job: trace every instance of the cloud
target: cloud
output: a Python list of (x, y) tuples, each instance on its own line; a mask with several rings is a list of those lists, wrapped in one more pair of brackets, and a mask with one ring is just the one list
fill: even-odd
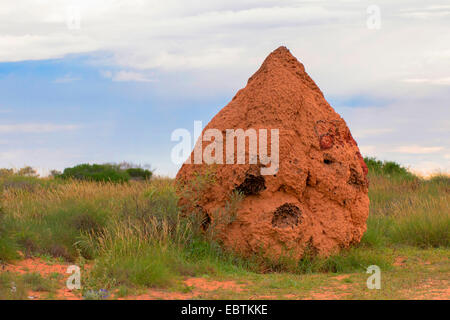
[(101, 74), (104, 78), (110, 78), (112, 81), (117, 82), (156, 82), (157, 80), (150, 77), (142, 73), (131, 71), (119, 71), (114, 73), (111, 71), (102, 71)]
[(420, 84), (442, 85), (449, 86), (450, 84), (450, 77), (446, 77), (444, 78), (431, 79), (427, 78), (414, 78), (408, 79), (402, 80), (407, 83)]
[[(98, 50), (102, 47), (93, 39), (86, 35), (76, 35), (61, 33), (53, 33), (40, 35), (27, 33), (23, 35), (18, 35), (4, 34), (0, 35), (0, 61), (5, 62), (14, 62), (28, 60), (40, 60), (61, 58), (70, 53), (83, 53)], [(29, 33), (34, 33), (30, 29)], [(1, 18), (3, 23), (4, 18)]]
[(25, 123), (27, 124), (6, 124), (0, 125), (0, 133), (45, 133), (65, 131), (72, 131), (81, 127), (79, 125), (69, 124), (67, 125), (49, 124)]
[(356, 138), (364, 138), (370, 136), (377, 136), (389, 133), (391, 133), (395, 130), (391, 128), (373, 128), (371, 129), (360, 129), (353, 132), (353, 136)]
[[(387, 0), (377, 2), (381, 10), (382, 28), (376, 31), (368, 29), (366, 24), (368, 3), (357, 1), (346, 1), (338, 4), (334, 1), (267, 0), (263, 1), (248, 0), (212, 1), (192, 1), (187, 6), (183, 0), (158, 1), (118, 0), (113, 2), (105, 0), (77, 1), (81, 17), (80, 30), (70, 30), (67, 26), (67, 8), (74, 4), (67, 1), (41, 1), (22, 0), (21, 5), (5, 2), (0, 6), (0, 61), (15, 61), (59, 58), (69, 54), (92, 52), (108, 52), (102, 61), (97, 56), (95, 62), (135, 70), (160, 69), (175, 72), (186, 70), (200, 71), (191, 78), (198, 83), (211, 85), (206, 69), (221, 73), (223, 82), (215, 84), (216, 90), (230, 85), (232, 79), (245, 79), (254, 71), (269, 52), (280, 45), (287, 45), (306, 66), (325, 92), (333, 94), (354, 94), (362, 91), (377, 94), (401, 95), (409, 88), (392, 87), (385, 84), (412, 78), (438, 79), (449, 77), (442, 72), (448, 64), (448, 56), (433, 56), (433, 52), (448, 52), (450, 40), (447, 18), (438, 16), (430, 20), (417, 19), (407, 14), (417, 12), (448, 12), (446, 1), (436, 1), (434, 6), (425, 5), (417, 0), (409, 1), (407, 5)], [(424, 87), (411, 93), (418, 94), (430, 89)], [(132, 76), (119, 74), (118, 80)], [(149, 77), (133, 77), (142, 81)]]
[(403, 9), (399, 15), (410, 18), (427, 19), (446, 17), (450, 16), (450, 5), (431, 5), (433, 6), (428, 6), (420, 8), (413, 8)]
[(442, 166), (438, 162), (428, 161), (423, 161), (418, 163), (410, 170), (420, 175), (424, 176), (428, 176), (438, 174), (450, 174), (450, 170), (444, 168), (443, 170)]
[(5, 168), (20, 168), (26, 166), (31, 166), (36, 169), (37, 169), (40, 174), (48, 174), (53, 169), (61, 170), (74, 164), (74, 161), (80, 163), (78, 160), (81, 159), (87, 162), (86, 159), (82, 159), (80, 155), (71, 149), (40, 148), (29, 148), (25, 149), (13, 149), (5, 151), (0, 151), (0, 167)]
[(410, 154), (424, 154), (435, 153), (444, 150), (444, 147), (427, 147), (416, 145), (410, 145), (408, 146), (401, 146), (393, 150), (395, 152)]
[(360, 146), (360, 150), (363, 156), (376, 156), (376, 146), (372, 145), (362, 145), (364, 146)]

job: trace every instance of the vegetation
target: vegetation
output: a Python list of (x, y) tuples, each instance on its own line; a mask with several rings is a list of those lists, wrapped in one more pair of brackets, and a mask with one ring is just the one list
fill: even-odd
[(47, 292), (51, 293), (55, 291), (57, 284), (55, 280), (48, 278), (43, 278), (40, 274), (36, 273), (26, 273), (22, 275), (19, 275), (6, 272), (7, 273), (0, 273), (0, 300), (8, 300), (27, 299), (29, 295), (30, 290), (33, 292)]
[[(83, 279), (84, 297), (95, 298), (102, 289), (117, 289), (124, 294), (142, 288), (177, 288), (184, 277), (203, 276), (244, 278), (265, 281), (272, 279), (269, 286), (279, 287), (276, 274), (261, 278), (260, 274), (286, 273), (287, 278), (300, 274), (310, 274), (364, 272), (368, 265), (375, 264), (386, 270), (392, 269), (394, 260), (393, 250), (417, 253), (435, 248), (441, 257), (449, 253), (450, 210), (449, 205), (450, 179), (445, 175), (426, 180), (413, 175), (397, 164), (366, 158), (369, 170), (371, 210), (367, 231), (359, 245), (327, 258), (307, 256), (300, 261), (293, 261), (288, 258), (274, 261), (258, 256), (244, 258), (223, 250), (215, 240), (214, 233), (219, 232), (224, 225), (232, 222), (233, 213), (242, 196), (233, 193), (222, 211), (216, 212), (214, 222), (205, 234), (202, 228), (204, 217), (190, 205), (191, 215), (182, 215), (178, 202), (178, 194), (183, 193), (194, 201), (199, 191), (214, 180), (213, 172), (200, 176), (189, 186), (177, 187), (171, 179), (159, 178), (148, 179), (152, 174), (143, 173), (136, 176), (146, 176), (142, 181), (128, 180), (135, 175), (121, 165), (82, 165), (67, 169), (57, 178), (39, 178), (0, 170), (0, 263), (19, 259), (18, 251), (27, 256), (49, 256), (82, 265), (88, 264), (92, 267)], [(33, 287), (51, 291), (51, 285), (34, 275), (14, 279), (17, 288), (13, 295), (1, 286), (12, 281), (11, 276), (0, 273), (0, 297), (23, 297), (22, 291)]]
[(411, 179), (415, 180), (419, 179), (417, 176), (410, 172), (404, 167), (395, 162), (389, 161), (381, 161), (374, 158), (367, 157), (363, 159), (368, 167), (369, 171), (372, 176), (381, 176), (389, 178)]
[(70, 168), (66, 168), (62, 174), (60, 174), (56, 171), (52, 171), (52, 176), (63, 179), (74, 179), (87, 181), (120, 183), (127, 182), (131, 179), (140, 180), (149, 180), (152, 176), (152, 171), (139, 167), (133, 166), (127, 163), (120, 164), (83, 164)]

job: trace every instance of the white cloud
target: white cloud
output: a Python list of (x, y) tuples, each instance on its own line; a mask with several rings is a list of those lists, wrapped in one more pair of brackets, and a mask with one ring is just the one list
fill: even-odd
[[(0, 61), (13, 62), (27, 60), (37, 60), (61, 58), (70, 53), (80, 53), (93, 51), (101, 48), (95, 40), (85, 35), (76, 35), (60, 33), (55, 33), (40, 35), (27, 33), (23, 35), (12, 35), (4, 34), (0, 35)], [(2, 22), (5, 22), (2, 17)]]
[[(448, 31), (448, 18), (438, 16), (433, 19), (424, 21), (404, 14), (419, 12), (448, 12), (448, 4), (444, 1), (436, 1), (432, 7), (416, 0), (401, 4), (387, 0), (377, 2), (381, 9), (382, 27), (379, 31), (369, 30), (366, 25), (368, 3), (357, 1), (347, 1), (338, 3), (331, 1), (264, 0), (190, 1), (188, 6), (183, 0), (154, 1), (118, 0), (113, 2), (106, 0), (60, 1), (40, 1), (22, 0), (20, 6), (15, 2), (3, 2), (0, 6), (0, 61), (13, 61), (58, 58), (70, 53), (81, 53), (97, 51), (112, 53), (102, 63), (121, 66), (125, 69), (142, 70), (155, 68), (180, 72), (184, 70), (203, 70), (195, 75), (194, 81), (211, 86), (206, 70), (221, 73), (223, 82), (215, 85), (216, 89), (235, 82), (230, 79), (246, 79), (254, 71), (269, 52), (282, 44), (287, 45), (304, 64), (327, 94), (354, 94), (362, 91), (377, 94), (402, 95), (404, 90), (385, 84), (412, 78), (441, 79), (449, 76), (442, 73), (448, 63), (448, 56), (432, 54), (449, 52), (450, 35)], [(81, 16), (81, 29), (76, 31), (67, 29), (67, 6), (79, 5)], [(425, 87), (412, 93), (417, 94), (429, 90)]]
[(450, 6), (448, 5), (431, 5), (433, 6), (429, 6), (418, 8), (413, 8), (403, 9), (399, 15), (410, 18), (427, 19), (446, 17), (450, 17)]
[(24, 124), (6, 124), (0, 125), (0, 133), (46, 133), (64, 131), (70, 131), (78, 129), (80, 127), (79, 125), (69, 124), (66, 125), (50, 124), (26, 123)]
[(31, 166), (39, 171), (37, 172), (44, 175), (47, 174), (53, 169), (61, 170), (68, 166), (72, 166), (76, 163), (86, 162), (86, 159), (83, 159), (80, 154), (71, 149), (40, 148), (29, 148), (25, 149), (13, 149), (0, 152), (0, 168), (21, 168), (25, 166)]
[(391, 128), (372, 128), (370, 129), (362, 129), (356, 130), (353, 132), (353, 136), (356, 138), (363, 138), (371, 136), (377, 136), (389, 133), (391, 133), (395, 130)]
[(450, 170), (444, 168), (444, 170), (442, 167), (440, 163), (431, 161), (423, 161), (418, 163), (410, 170), (413, 171), (413, 172), (423, 176), (428, 176), (438, 174), (450, 174)]
[(424, 154), (435, 153), (444, 150), (444, 147), (427, 147), (416, 145), (410, 145), (406, 146), (401, 146), (394, 149), (394, 152), (404, 153), (411, 154)]
[(450, 85), (450, 77), (446, 77), (444, 78), (431, 79), (427, 78), (417, 78), (405, 79), (404, 82), (418, 84), (422, 84), (441, 85)]
[(361, 152), (361, 153), (364, 157), (369, 156), (369, 157), (376, 156), (376, 146), (372, 145), (364, 145), (359, 147)]
[(131, 71), (119, 71), (114, 73), (111, 71), (102, 71), (101, 74), (104, 78), (110, 78), (112, 81), (117, 82), (156, 82), (157, 80), (150, 77), (142, 73)]

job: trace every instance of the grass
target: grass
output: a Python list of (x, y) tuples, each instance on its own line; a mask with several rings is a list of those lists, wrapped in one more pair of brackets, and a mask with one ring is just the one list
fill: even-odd
[(28, 298), (30, 290), (34, 292), (41, 292), (52, 293), (56, 290), (57, 283), (54, 279), (50, 278), (43, 278), (40, 274), (36, 273), (26, 273), (22, 275), (6, 272), (8, 273), (0, 273), (0, 300), (23, 300)]
[[(214, 240), (213, 232), (224, 224), (232, 222), (233, 213), (240, 200), (239, 194), (233, 195), (230, 202), (215, 217), (231, 217), (231, 219), (214, 219), (222, 225), (210, 226), (208, 234), (201, 233), (202, 217), (195, 214), (188, 218), (182, 216), (178, 203), (176, 187), (171, 179), (155, 178), (149, 181), (132, 181), (124, 184), (11, 176), (0, 176), (0, 189), (2, 196), (0, 206), (0, 263), (18, 259), (18, 250), (28, 256), (55, 258), (80, 265), (87, 263), (92, 266), (82, 279), (84, 297), (91, 299), (103, 298), (103, 290), (117, 290), (120, 297), (144, 288), (167, 288), (188, 290), (179, 282), (186, 277), (200, 277), (229, 278), (255, 281), (252, 291), (266, 293), (263, 283), (278, 297), (297, 288), (307, 292), (335, 274), (358, 273), (365, 277), (364, 272), (369, 265), (378, 265), (385, 271), (395, 273), (394, 260), (400, 251), (413, 256), (435, 252), (441, 257), (449, 254), (450, 210), (449, 206), (450, 178), (445, 176), (437, 176), (427, 180), (416, 177), (396, 164), (367, 159), (369, 170), (371, 209), (366, 232), (360, 244), (327, 258), (308, 256), (297, 262), (286, 258), (275, 261), (256, 256), (244, 258), (225, 251)], [(33, 274), (13, 279), (11, 275), (0, 273), (0, 298), (23, 298), (25, 290), (52, 291), (51, 283)], [(193, 198), (212, 177), (208, 175), (206, 183), (200, 176), (194, 188), (183, 190)], [(16, 292), (8, 289), (11, 282), (16, 282)], [(357, 276), (344, 280), (348, 283), (359, 281)], [(404, 286), (390, 288), (395, 292)], [(410, 285), (413, 280), (404, 280)]]
[(410, 245), (424, 248), (435, 247), (450, 247), (450, 241), (450, 177), (442, 177), (426, 180), (420, 179), (400, 178), (394, 179), (381, 175), (371, 174), (369, 194), (371, 202), (370, 216), (367, 223), (368, 229), (363, 238), (362, 243), (373, 246), (400, 245)]
[(32, 273), (27, 273), (22, 276), (22, 280), (32, 291), (41, 292), (49, 292), (53, 291), (54, 287), (54, 282), (50, 279), (43, 278), (39, 273), (34, 272)]

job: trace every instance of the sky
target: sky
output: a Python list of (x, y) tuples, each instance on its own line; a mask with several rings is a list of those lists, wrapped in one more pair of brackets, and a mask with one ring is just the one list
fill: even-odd
[(0, 0), (0, 167), (34, 166), (42, 173), (82, 163), (128, 162), (151, 165), (156, 174), (174, 176), (180, 166), (171, 162), (171, 150), (178, 143), (171, 140), (171, 133), (178, 128), (185, 128), (192, 132), (195, 119), (205, 124), (242, 88), (270, 52), (284, 44), (299, 60), (324, 93), (327, 100), (346, 121), (359, 145), (363, 155), (396, 161), (420, 173), (450, 172), (450, 1), (362, 1), (229, 0), (225, 1), (173, 0), (158, 1), (130, 0), (100, 0), (78, 1), (52, 0)]

